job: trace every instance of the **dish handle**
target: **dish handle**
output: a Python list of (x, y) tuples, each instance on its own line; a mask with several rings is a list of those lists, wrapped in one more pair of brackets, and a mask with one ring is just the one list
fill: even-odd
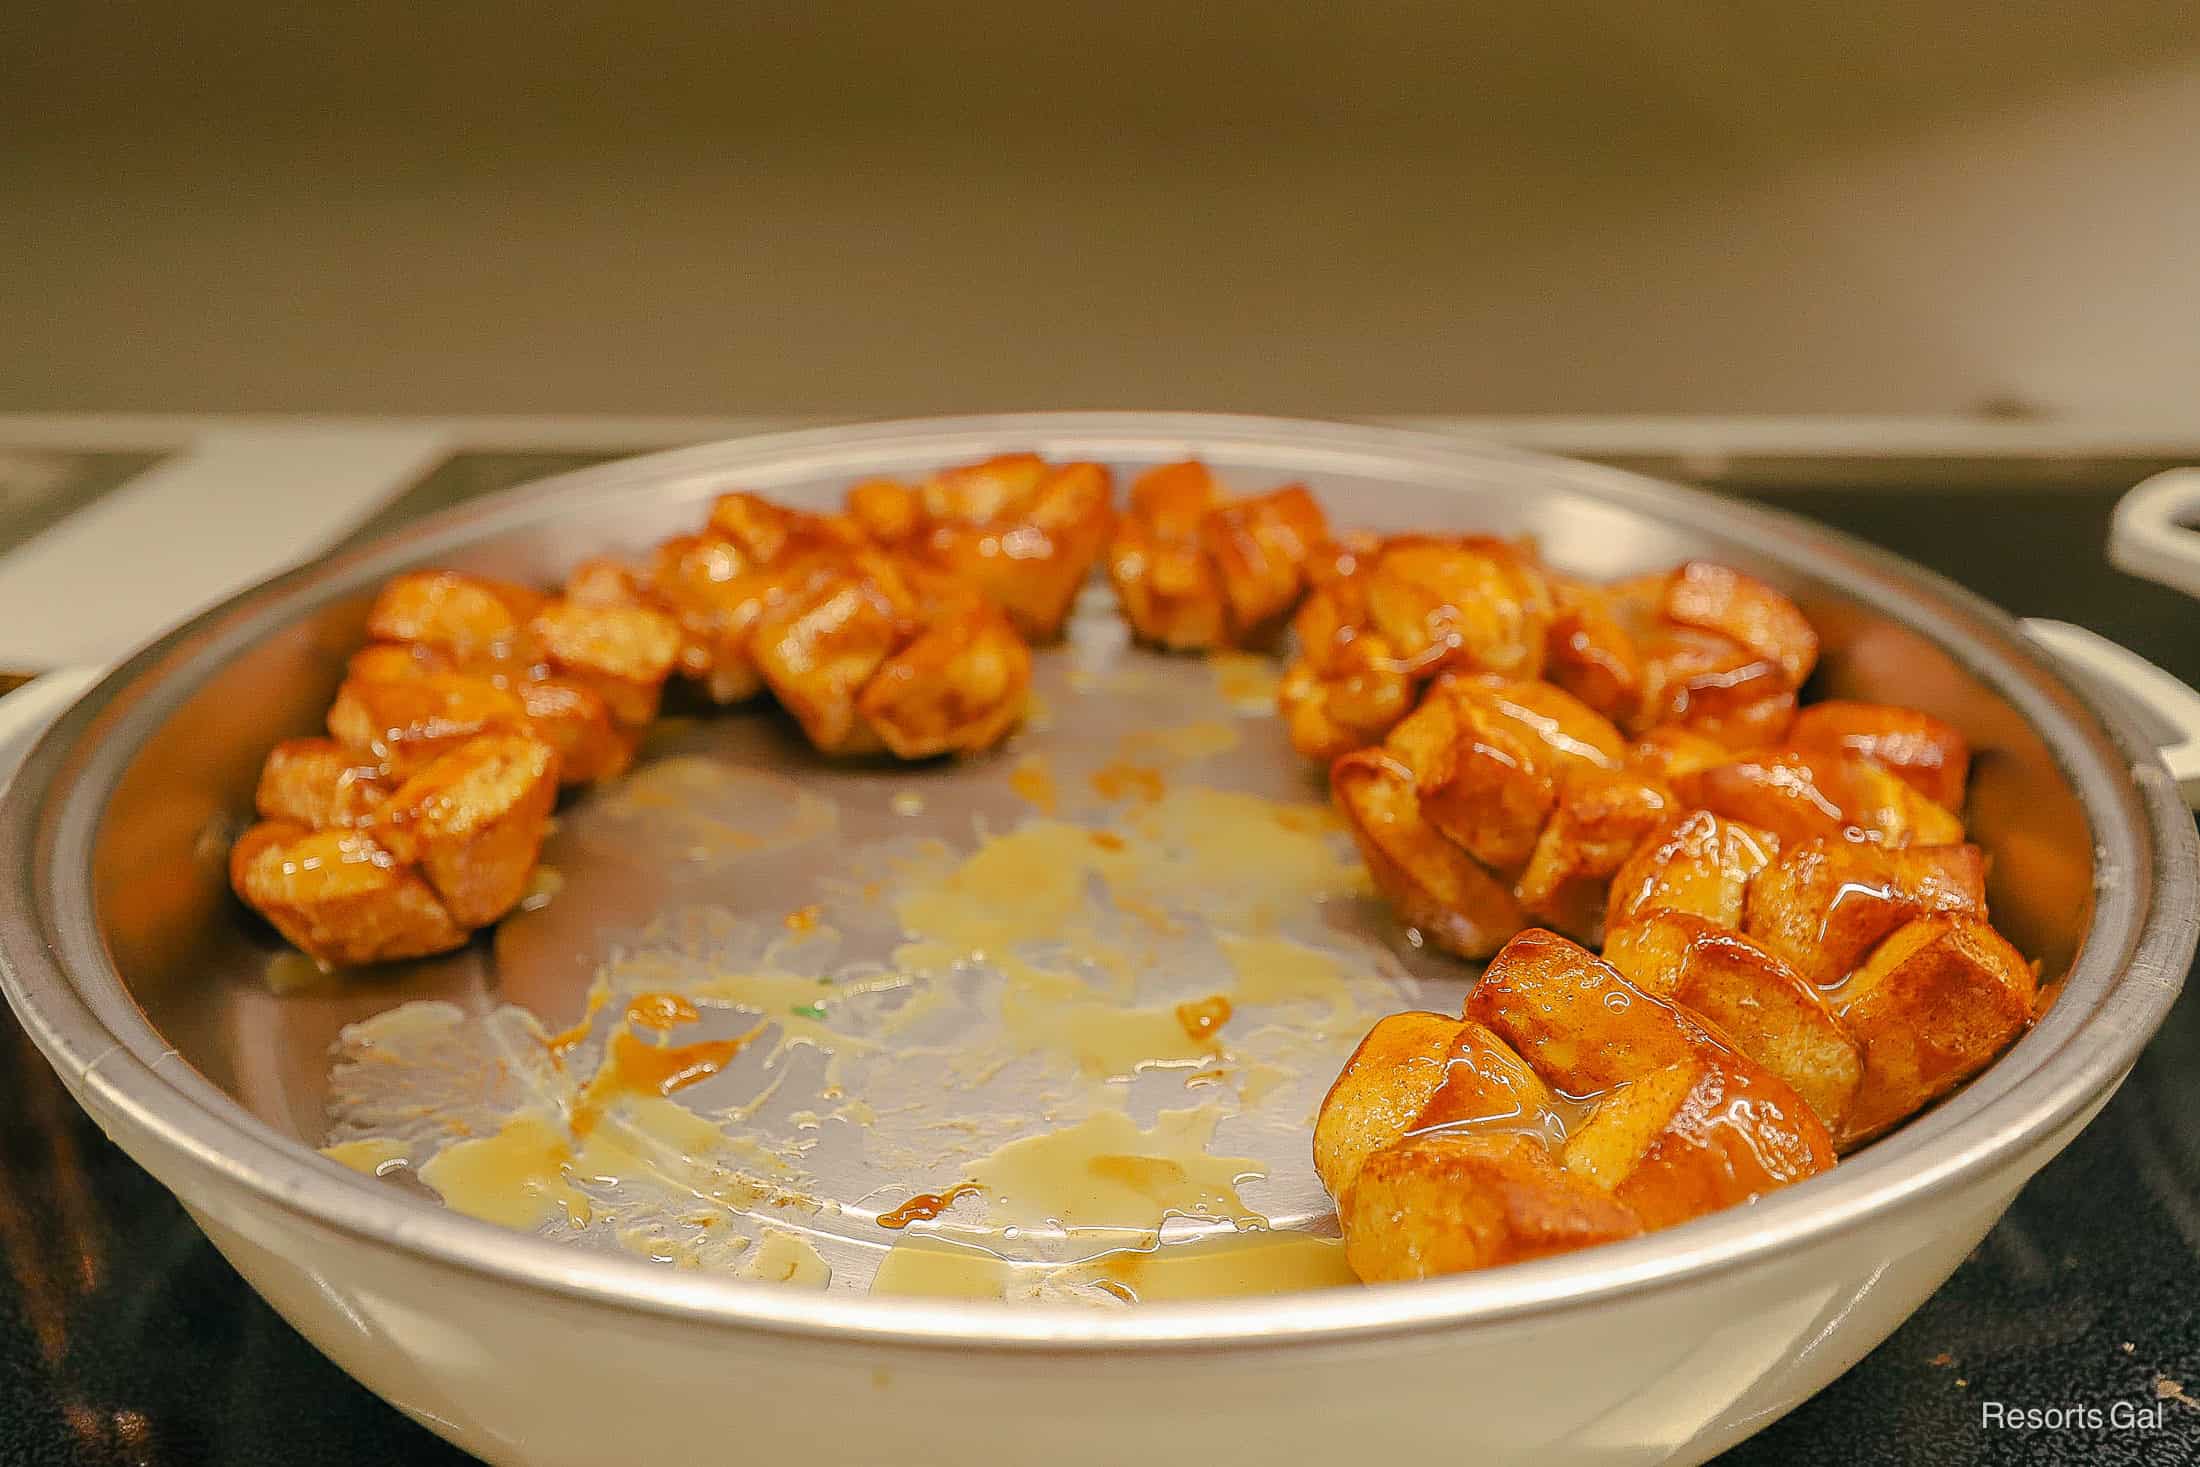
[(2106, 553), (2112, 566), (2200, 598), (2200, 468), (2181, 468), (2160, 473), (2145, 480), (2124, 495), (2113, 510)]
[[(2028, 617), (2022, 624), (2029, 635), (2079, 677), (2137, 712), (2142, 727), (2159, 743), (2161, 756), (2189, 805), (2200, 811), (2200, 695), (2173, 675), (2126, 648), (2084, 628), (2059, 621)], [(2113, 512), (2107, 548), (2109, 562), (2125, 571), (2200, 598), (2200, 506), (2200, 469), (2184, 468), (2153, 475), (2125, 494)]]
[(2121, 706), (2132, 706), (2143, 729), (2158, 742), (2161, 757), (2189, 806), (2200, 811), (2200, 695), (2174, 676), (2126, 648), (2078, 625), (2040, 618), (2024, 618), (2022, 624), (2028, 635), (2091, 687), (2105, 691)]

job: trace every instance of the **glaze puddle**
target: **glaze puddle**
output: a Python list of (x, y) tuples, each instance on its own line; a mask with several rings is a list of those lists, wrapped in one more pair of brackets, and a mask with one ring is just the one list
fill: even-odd
[(912, 769), (805, 762), (764, 719), (672, 720), (628, 779), (570, 802), (545, 859), (561, 878), (495, 935), (497, 988), (487, 1003), (409, 1003), (344, 1030), (329, 1085), (329, 1155), (494, 1223), (661, 1263), (836, 1290), (1115, 1304), (1348, 1282), (1308, 1152), (1308, 1124), (1328, 1081), (1369, 1024), (1400, 1007), (1456, 1007), (1465, 984), (1417, 978), (1413, 953), (1394, 949), (1347, 836), (1272, 724), (1242, 711), (1271, 670), (1241, 656), (1214, 664), (1119, 653), (1088, 627), (1065, 654), (1041, 658), (1042, 693), (1057, 715), (993, 758)]

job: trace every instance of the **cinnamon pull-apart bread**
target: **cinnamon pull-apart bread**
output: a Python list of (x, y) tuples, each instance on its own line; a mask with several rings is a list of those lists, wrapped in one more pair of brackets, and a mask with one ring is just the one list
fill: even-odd
[[(667, 540), (640, 569), (602, 558), (577, 566), (561, 595), (454, 571), (409, 572), (385, 584), (368, 614), (369, 644), (354, 655), (326, 719), (328, 737), (287, 741), (268, 756), (255, 801), (260, 819), (231, 850), (232, 886), (295, 945), (325, 966), (355, 965), (451, 950), (516, 906), (528, 890), (558, 789), (614, 777), (627, 769), (675, 671), (724, 703), (770, 691), (822, 752), (924, 758), (993, 747), (1021, 720), (1029, 694), (1030, 652), (995, 594), (1065, 610), (1107, 532), (1107, 476), (1003, 459), (938, 476), (959, 489), (924, 501), (992, 526), (1019, 515), (1067, 548), (1074, 566), (1024, 544), (964, 572), (940, 567), (952, 538), (927, 541), (923, 555), (882, 547), (854, 517), (813, 515), (739, 492), (717, 498), (701, 531)], [(983, 515), (973, 485), (994, 486)]]
[(601, 607), (455, 571), (402, 574), (384, 587), (367, 616), (371, 643), (354, 656), (326, 719), (329, 737), (290, 740), (274, 748), (263, 766), (254, 804), (261, 819), (232, 848), (230, 867), (235, 890), (301, 950), (327, 966), (352, 965), (450, 950), (515, 906), (528, 890), (559, 784), (588, 782), (624, 771), (656, 706), (677, 650), (679, 630), (668, 615), (642, 606)]
[[(1317, 1116), (1315, 1166), (1337, 1202), (1352, 1268), (1367, 1281), (1425, 1276), (1525, 1259), (1685, 1221), (1811, 1175), (1957, 1087), (2020, 1035), (2035, 1016), (2035, 971), (1986, 920), (1975, 847), (1887, 849), (1817, 837), (1736, 882), (1735, 844), (1763, 846), (1770, 836), (1720, 829), (1720, 817), (1693, 811), (1630, 873), (1628, 915), (1615, 914), (1602, 959), (1547, 930), (1522, 932), (1488, 964), (1458, 1020), (1408, 1013), (1379, 1021), (1341, 1074)], [(1839, 931), (1838, 948), (1798, 938)]]
[(1696, 562), (1668, 574), (1597, 589), (1557, 581), (1539, 679), (1450, 669), (1410, 692), (1377, 740), (1334, 757), (1331, 785), (1379, 888), (1426, 942), (1470, 959), (1496, 954), (1472, 991), (1462, 1024), (1431, 1015), (1398, 1015), (1376, 1026), (1325, 1102), (1314, 1141), (1317, 1167), (1339, 1206), (1352, 1266), (1367, 1280), (1413, 1277), (1528, 1258), (1680, 1222), (1809, 1175), (1956, 1088), (2020, 1036), (2035, 1016), (2036, 971), (1987, 920), (1984, 859), (1961, 822), (1970, 748), (1959, 730), (1916, 710), (1856, 702), (1795, 703), (1816, 655), (1816, 637), (1786, 598), (1737, 573)]
[(1289, 485), (1260, 494), (1229, 498), (1205, 463), (1186, 460), (1150, 469), (1131, 486), (1129, 505), (1108, 548), (1108, 569), (1124, 617), (1139, 640), (1175, 651), (1264, 646), (1275, 637), (1307, 591), (1313, 563), (1328, 538), (1323, 510), (1304, 486)]

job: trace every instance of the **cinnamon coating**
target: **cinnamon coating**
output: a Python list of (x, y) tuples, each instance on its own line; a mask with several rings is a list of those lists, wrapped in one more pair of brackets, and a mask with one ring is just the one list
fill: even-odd
[(949, 576), (1002, 608), (1018, 635), (1035, 645), (1057, 641), (1077, 595), (1107, 542), (1114, 523), (1112, 474), (1103, 465), (1087, 462), (1056, 464), (1023, 452), (944, 469), (915, 485), (884, 479), (866, 480), (848, 491), (847, 517), (877, 544)]
[(1229, 499), (1206, 464), (1189, 460), (1151, 469), (1132, 484), (1129, 505), (1108, 548), (1108, 568), (1121, 611), (1138, 639), (1176, 652), (1262, 646), (1272, 640), (1307, 591), (1314, 562), (1327, 540), (1326, 517), (1307, 488), (1293, 484), (1260, 494)]

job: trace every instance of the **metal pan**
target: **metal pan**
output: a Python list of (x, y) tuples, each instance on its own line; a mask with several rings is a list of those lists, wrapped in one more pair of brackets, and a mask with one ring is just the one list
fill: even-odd
[[(799, 1452), (812, 1459), (1118, 1462), (1142, 1452), (1267, 1461), (1434, 1450), (1483, 1460), (1698, 1461), (1778, 1416), (1866, 1353), (1949, 1274), (2027, 1179), (2103, 1105), (2173, 1000), (2194, 951), (2195, 829), (2175, 784), (2133, 719), (2093, 708), (2005, 616), (1927, 572), (1802, 522), (1611, 470), (1413, 434), (1309, 423), (1149, 413), (970, 418), (775, 435), (606, 466), (516, 490), (270, 583), (195, 620), (108, 675), (36, 744), (0, 804), (0, 956), (10, 1001), (74, 1094), (110, 1135), (179, 1197), (238, 1269), (322, 1350), (406, 1412), (483, 1457), (509, 1462), (694, 1461)], [(577, 1005), (586, 964), (488, 972), (480, 954), (279, 1002), (265, 988), (267, 945), (223, 893), (218, 852), (270, 741), (315, 726), (376, 582), (428, 562), (546, 581), (584, 553), (632, 549), (693, 523), (706, 496), (735, 484), (822, 505), (850, 482), (1014, 449), (1141, 467), (1194, 453), (1246, 486), (1304, 479), (1344, 524), (1532, 533), (1561, 568), (1606, 577), (1709, 554), (1763, 575), (1797, 598), (1827, 644), (1818, 692), (1911, 703), (1960, 725), (1979, 751), (1970, 827), (1994, 855), (1996, 917), (2061, 990), (2037, 1028), (1958, 1096), (1827, 1174), (1760, 1202), (1633, 1242), (1442, 1282), (1107, 1310), (796, 1291), (533, 1238), (475, 1221), (323, 1159), (329, 1042), (344, 1021), (403, 999), (446, 994), (479, 1007), (495, 985), (533, 985), (538, 1006)], [(969, 770), (837, 773), (799, 760), (781, 731), (740, 715), (681, 735), (781, 758), (797, 791), (923, 778), (971, 787), (927, 806), (965, 831), (992, 796)], [(1116, 735), (1109, 704), (1205, 696), (1200, 665), (1152, 659), (1159, 695), (1065, 680), (1035, 751)], [(1305, 776), (1249, 732), (1214, 781), (1281, 791)], [(1462, 987), (1465, 975), (1397, 953), (1399, 983)], [(1082, 642), (1051, 659), (1105, 669), (1137, 655)], [(1320, 1227), (1318, 1202), (1270, 1199), (1278, 1225)], [(776, 862), (784, 882), (834, 850)]]

